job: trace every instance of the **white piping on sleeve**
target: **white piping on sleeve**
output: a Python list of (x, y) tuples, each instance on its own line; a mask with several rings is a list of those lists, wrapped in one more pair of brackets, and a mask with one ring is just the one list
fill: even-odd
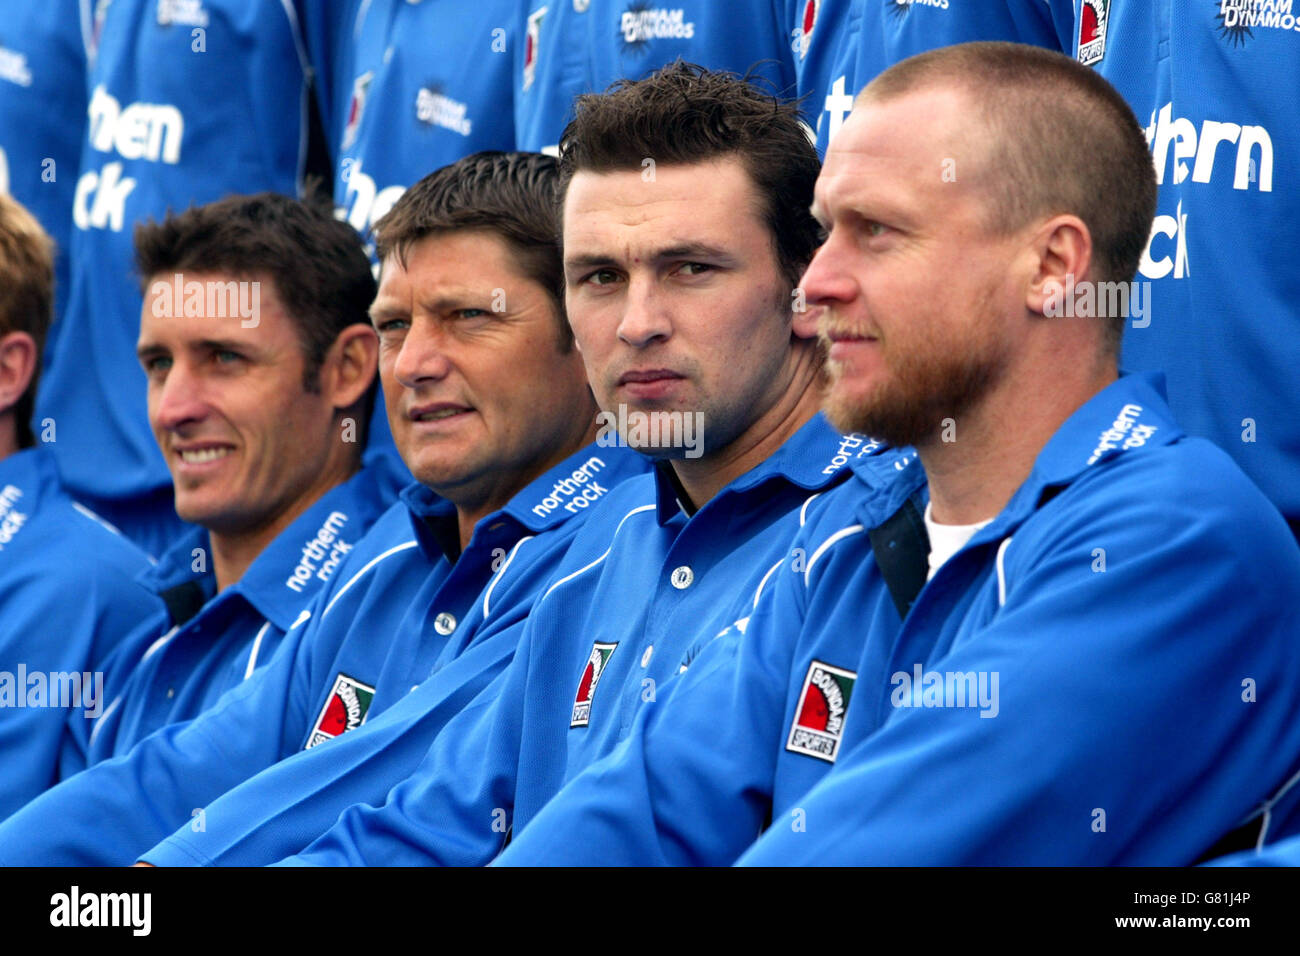
[(810, 575), (816, 561), (836, 542), (851, 535), (862, 532), (866, 529), (860, 524), (856, 524), (837, 531), (816, 548), (809, 559), (804, 573), (805, 587), (810, 587)]
[(504, 575), (521, 546), (527, 541), (532, 540), (534, 536), (529, 535), (522, 538), (515, 544), (506, 560), (490, 582), (485, 592), (483, 603), (483, 614), (485, 621), (489, 614), (490, 600), (494, 587)]
[(354, 584), (360, 578), (367, 573), (370, 569), (381, 561), (397, 553), (413, 548), (418, 545), (414, 540), (410, 540), (387, 550), (369, 561), (334, 595), (322, 613), (322, 619), (326, 616), (335, 604)]
[(581, 575), (595, 567), (604, 561), (612, 550), (613, 542), (616, 538), (624, 523), (632, 516), (639, 513), (654, 510), (656, 505), (650, 504), (634, 508), (621, 519), (611, 539), (610, 547), (597, 558), (582, 568), (565, 576), (550, 586), (542, 597), (543, 601), (553, 591), (563, 584)]
[(998, 593), (999, 607), (1004, 606), (1006, 601), (1006, 595), (1007, 589), (1006, 584), (1004, 562), (1004, 556), (1007, 549), (1012, 540), (1012, 537), (1008, 537), (1003, 540), (999, 546), (996, 557), (996, 566), (998, 581)]
[(255, 637), (243, 679), (246, 680), (252, 675), (255, 669), (260, 649), (261, 644), (266, 633), (271, 625), (271, 621), (266, 621)]

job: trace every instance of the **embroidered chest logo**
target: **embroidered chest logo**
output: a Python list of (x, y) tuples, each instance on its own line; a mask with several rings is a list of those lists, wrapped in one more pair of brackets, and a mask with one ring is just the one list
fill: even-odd
[(364, 721), (375, 694), (375, 688), (364, 684), (340, 672), (316, 722), (304, 749), (308, 749), (360, 726)]
[(835, 762), (841, 740), (848, 705), (857, 674), (813, 659), (803, 685), (786, 749), (830, 762)]
[(588, 726), (591, 707), (598, 684), (612, 654), (618, 643), (598, 643), (594, 644), (580, 680), (573, 707), (570, 727)]

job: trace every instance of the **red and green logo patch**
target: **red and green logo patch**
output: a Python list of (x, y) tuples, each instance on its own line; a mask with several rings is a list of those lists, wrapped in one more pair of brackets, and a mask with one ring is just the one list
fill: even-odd
[(588, 726), (591, 706), (600, 679), (617, 643), (602, 643), (598, 642), (594, 645), (581, 676), (574, 703), (570, 727)]
[(847, 709), (857, 674), (813, 659), (800, 695), (786, 749), (830, 762), (835, 761), (842, 736)]
[(304, 749), (308, 749), (362, 725), (375, 695), (375, 688), (364, 684), (344, 674), (339, 673), (306, 744)]

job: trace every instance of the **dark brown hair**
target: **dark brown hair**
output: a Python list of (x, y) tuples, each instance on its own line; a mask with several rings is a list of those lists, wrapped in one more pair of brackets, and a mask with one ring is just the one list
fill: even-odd
[(684, 165), (733, 156), (743, 164), (764, 204), (760, 214), (769, 229), (780, 269), (793, 288), (819, 245), (821, 230), (809, 211), (820, 166), (816, 153), (801, 123), (798, 105), (766, 94), (747, 79), (678, 60), (641, 80), (616, 82), (604, 94), (584, 94), (575, 100), (575, 116), (560, 137), (560, 197), (578, 171), (641, 170), (647, 157), (660, 165)]
[(143, 284), (158, 275), (189, 270), (215, 272), (237, 276), (269, 275), (284, 307), (296, 325), (305, 357), (304, 388), (312, 392), (319, 388), (319, 370), (327, 352), (344, 329), (355, 324), (369, 324), (368, 311), (376, 293), (375, 277), (359, 236), (351, 226), (335, 218), (328, 198), (315, 194), (301, 200), (268, 192), (253, 195), (236, 195), (135, 227), (135, 262)]
[[(1021, 229), (1037, 219), (1063, 213), (1077, 215), (1089, 229), (1093, 243), (1093, 265), (1087, 278), (1095, 282), (1127, 282), (1133, 278), (1149, 236), (1156, 205), (1155, 173), (1142, 128), (1124, 98), (1095, 71), (1062, 54), (1027, 45), (1001, 42), (976, 42), (941, 48), (915, 56), (884, 71), (862, 90), (858, 99), (881, 101), (932, 86), (947, 85), (966, 91), (987, 133), (983, 161), (993, 193), (987, 203), (987, 226), (1002, 235)], [(1115, 315), (1107, 327), (1107, 346), (1117, 351), (1126, 320)]]
[(487, 230), (499, 236), (513, 250), (522, 273), (545, 289), (555, 306), (562, 352), (571, 349), (573, 338), (565, 316), (556, 193), (558, 176), (556, 159), (539, 153), (484, 151), (469, 156), (429, 174), (407, 190), (386, 215), (373, 225), (377, 252), (382, 261), (392, 254), (404, 267), (410, 246), (426, 236), (470, 229)]
[(36, 442), (30, 423), (40, 371), (40, 359), (51, 320), (54, 282), (53, 263), (53, 243), (34, 217), (18, 201), (0, 193), (0, 337), (19, 330), (30, 335), (36, 346), (36, 369), (26, 389), (13, 407), (17, 428), (17, 440), (20, 447), (29, 447)]

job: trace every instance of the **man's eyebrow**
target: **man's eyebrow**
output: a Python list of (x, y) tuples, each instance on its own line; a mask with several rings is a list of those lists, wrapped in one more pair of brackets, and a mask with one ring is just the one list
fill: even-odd
[(565, 256), (563, 263), (565, 268), (607, 267), (617, 264), (615, 259), (607, 255), (597, 254), (580, 254), (582, 255)]
[(138, 358), (143, 359), (168, 352), (167, 348), (160, 344), (155, 342), (143, 342), (137, 345), (136, 353)]
[(373, 303), (368, 310), (368, 315), (372, 323), (382, 319), (392, 317), (403, 314), (403, 309), (398, 303), (394, 302), (381, 300)]
[[(655, 250), (649, 257), (653, 262), (671, 259), (696, 258), (728, 262), (734, 261), (734, 255), (720, 247), (703, 242), (688, 241), (674, 244)], [(565, 268), (605, 267), (617, 265), (619, 260), (607, 254), (590, 253), (566, 256), (564, 262)]]

